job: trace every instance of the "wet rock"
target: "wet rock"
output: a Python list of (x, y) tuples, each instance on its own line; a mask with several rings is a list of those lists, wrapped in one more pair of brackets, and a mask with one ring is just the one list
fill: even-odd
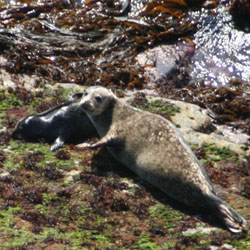
[(152, 87), (156, 83), (160, 83), (168, 85), (172, 85), (178, 87), (186, 85), (189, 81), (188, 76), (189, 66), (189, 62), (192, 55), (194, 51), (194, 47), (190, 44), (181, 43), (177, 45), (164, 45), (158, 46), (152, 49), (149, 49), (137, 55), (136, 58), (137, 63), (144, 69), (144, 75), (147, 82), (147, 87)]
[(228, 140), (237, 144), (249, 144), (250, 142), (250, 136), (244, 133), (240, 130), (237, 130), (232, 127), (231, 127), (224, 125), (215, 125), (216, 129)]
[(217, 8), (215, 13), (204, 10), (201, 12), (198, 30), (194, 35), (194, 41), (196, 44), (196, 49), (192, 61), (192, 69), (191, 76), (194, 81), (203, 81), (206, 85), (210, 85), (216, 87), (223, 87), (227, 86), (231, 78), (238, 78), (247, 81), (250, 79), (250, 66), (249, 57), (250, 33), (243, 32), (234, 27), (232, 17), (225, 6), (221, 4)]

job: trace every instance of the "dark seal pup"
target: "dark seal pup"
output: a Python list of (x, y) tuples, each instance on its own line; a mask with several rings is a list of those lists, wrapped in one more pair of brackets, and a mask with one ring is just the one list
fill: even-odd
[(44, 140), (51, 145), (51, 151), (55, 151), (64, 146), (64, 144), (76, 144), (80, 143), (89, 138), (97, 136), (97, 133), (95, 128), (90, 121), (86, 113), (74, 102), (83, 95), (80, 93), (76, 93), (69, 98), (69, 101), (63, 104), (44, 112), (38, 114), (30, 115), (22, 119), (17, 125), (15, 129), (12, 134), (13, 139), (19, 139), (31, 142), (36, 142), (43, 139)]
[(185, 142), (177, 128), (169, 121), (160, 116), (145, 111), (139, 110), (123, 103), (108, 89), (101, 87), (90, 87), (86, 91), (79, 103), (79, 104), (88, 115), (95, 127), (101, 138), (97, 143), (91, 144), (84, 143), (83, 146), (91, 148), (96, 148), (100, 146), (107, 146), (112, 155), (119, 161), (150, 183), (156, 186), (168, 195), (181, 202), (187, 205), (208, 213), (226, 226), (231, 232), (238, 233), (246, 226), (246, 221), (237, 212), (218, 197), (204, 169), (190, 148)]

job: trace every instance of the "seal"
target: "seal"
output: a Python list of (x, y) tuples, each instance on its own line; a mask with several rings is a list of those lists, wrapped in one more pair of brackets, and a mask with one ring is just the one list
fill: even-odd
[(124, 165), (129, 168), (142, 178), (160, 189), (168, 195), (176, 200), (201, 211), (205, 211), (222, 223), (230, 231), (236, 233), (240, 232), (246, 225), (245, 219), (238, 214), (235, 210), (228, 205), (218, 196), (209, 179), (204, 169), (190, 148), (184, 140), (178, 129), (169, 121), (158, 115), (137, 109), (122, 102), (109, 90), (103, 87), (96, 86), (88, 88), (79, 102), (79, 104), (89, 117), (98, 132), (101, 139), (97, 142), (92, 144), (84, 143), (83, 146), (90, 148), (96, 148), (102, 146), (106, 146), (113, 156)]
[(47, 111), (37, 114), (29, 115), (19, 121), (11, 136), (15, 139), (19, 139), (30, 142), (36, 142), (44, 139), (47, 143), (51, 144), (51, 151), (55, 151), (64, 146), (64, 144), (76, 144), (80, 143), (89, 138), (98, 136), (95, 128), (84, 111), (80, 109), (76, 102), (82, 95), (82, 93), (77, 93), (72, 95), (67, 102), (63, 104), (53, 108)]

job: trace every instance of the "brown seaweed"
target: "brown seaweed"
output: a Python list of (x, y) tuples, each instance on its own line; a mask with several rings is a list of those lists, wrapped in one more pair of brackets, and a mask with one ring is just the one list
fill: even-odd
[(112, 2), (98, 1), (88, 1), (80, 8), (72, 1), (71, 5), (63, 1), (45, 1), (38, 5), (29, 0), (27, 5), (3, 7), (0, 11), (0, 33), (1, 55), (7, 58), (8, 62), (2, 65), (8, 72), (16, 74), (21, 73), (37, 75), (48, 81), (69, 82), (90, 85), (100, 80), (104, 85), (108, 85), (142, 87), (144, 78), (139, 77), (141, 69), (135, 66), (133, 61), (138, 51), (144, 50), (149, 46), (168, 40), (175, 40), (181, 37), (186, 36), (195, 30), (195, 24), (190, 23), (187, 14), (188, 5), (184, 0), (177, 1), (162, 1), (146, 2), (132, 18), (120, 19), (106, 9), (121, 11), (125, 15), (130, 15), (134, 12), (131, 10), (126, 14), (129, 8), (128, 0), (123, 7)]

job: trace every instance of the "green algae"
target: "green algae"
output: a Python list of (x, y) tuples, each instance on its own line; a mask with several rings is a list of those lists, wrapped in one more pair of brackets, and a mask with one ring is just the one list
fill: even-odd
[(239, 160), (239, 155), (227, 147), (219, 147), (214, 144), (208, 144), (206, 143), (202, 145), (204, 147), (205, 151), (205, 156), (202, 161), (205, 162), (216, 162), (226, 160), (236, 161)]
[(171, 209), (168, 209), (165, 205), (161, 204), (157, 204), (155, 205), (150, 207), (149, 209), (149, 213), (151, 217), (155, 217), (166, 220), (166, 222), (168, 222), (177, 221), (181, 219), (181, 213), (179, 211)]
[(214, 143), (203, 143), (201, 147), (197, 145), (191, 144), (190, 143), (191, 148), (195, 150), (202, 149), (203, 151), (203, 153), (201, 157), (201, 162), (205, 163), (209, 162), (213, 162), (226, 161), (224, 160), (231, 161), (240, 161), (246, 157), (246, 155), (243, 155), (242, 157), (237, 153), (232, 150), (228, 147), (222, 146), (224, 147), (219, 147)]
[(149, 102), (149, 106), (147, 110), (150, 112), (155, 113), (160, 112), (164, 112), (172, 116), (176, 113), (179, 113), (180, 111), (179, 107), (173, 104), (167, 103), (164, 102), (159, 100), (154, 100), (156, 101)]
[[(148, 234), (141, 234), (137, 243), (136, 242), (136, 247), (140, 248), (138, 249), (147, 250), (160, 250), (163, 248), (161, 248), (154, 242), (152, 242), (151, 238), (150, 240), (150, 235)], [(132, 248), (135, 249), (137, 248)]]
[[(24, 163), (23, 159), (21, 158), (22, 154), (24, 156), (29, 154), (30, 153), (41, 153), (44, 157), (45, 158), (41, 161), (36, 163), (37, 168), (47, 168), (49, 163), (53, 163), (60, 169), (69, 170), (73, 168), (74, 166), (74, 160), (73, 158), (69, 160), (65, 161), (66, 160), (59, 160), (54, 153), (50, 151), (50, 148), (48, 144), (42, 143), (29, 143), (11, 140), (9, 144), (8, 150), (7, 159), (6, 163), (4, 165), (4, 169), (10, 171), (16, 170), (19, 168), (23, 167)], [(4, 146), (0, 146), (0, 148), (4, 149)]]
[[(4, 210), (0, 209), (0, 235), (1, 239), (0, 244), (0, 250), (3, 246), (5, 249), (9, 247), (15, 247), (24, 246), (24, 245), (32, 242), (33, 240), (30, 233), (24, 229), (24, 230), (16, 228), (16, 221), (15, 217), (21, 210), (21, 208), (17, 207), (10, 207), (6, 210)], [(14, 241), (12, 240), (15, 239)]]
[(157, 113), (162, 114), (160, 113), (165, 113), (171, 116), (175, 115), (175, 113), (179, 113), (180, 112), (180, 108), (173, 104), (164, 102), (160, 100), (149, 101), (145, 98), (140, 104), (136, 105), (137, 108), (148, 111), (152, 113)]
[(6, 94), (6, 91), (2, 90), (0, 90), (0, 112), (2, 112), (8, 109), (22, 107), (23, 103), (22, 101), (18, 99), (14, 92), (10, 94)]
[(15, 90), (11, 89), (10, 88), (8, 92), (4, 90), (0, 90), (0, 112), (2, 117), (6, 116), (5, 115), (5, 111), (9, 109), (14, 109), (26, 107), (29, 111), (30, 112), (34, 111), (35, 108), (39, 106), (43, 103), (51, 101), (56, 99), (59, 100), (64, 101), (68, 100), (68, 97), (74, 92), (72, 89), (58, 88), (56, 89), (44, 87), (40, 92), (31, 92), (24, 89), (19, 88)]

